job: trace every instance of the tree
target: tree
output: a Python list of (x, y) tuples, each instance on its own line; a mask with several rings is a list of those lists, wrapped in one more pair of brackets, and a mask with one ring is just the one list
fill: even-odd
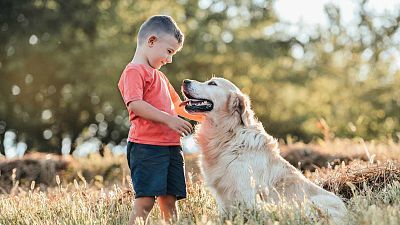
[(399, 71), (392, 66), (395, 58), (389, 56), (398, 49), (399, 15), (390, 15), (380, 18), (384, 25), (378, 27), (374, 21), (378, 17), (364, 8), (366, 2), (360, 2), (359, 23), (351, 26), (340, 23), (340, 12), (334, 5), (327, 6), (326, 11), (331, 23), (329, 28), (308, 28), (314, 31), (306, 34), (305, 27), (295, 34), (288, 33), (286, 27), (276, 19), (272, 6), (273, 1), (194, 1), (152, 1), (150, 9), (148, 1), (118, 0), (114, 1), (84, 0), (63, 1), (59, 0), (15, 1), (5, 0), (0, 3), (0, 133), (2, 141), (6, 130), (18, 131), (18, 138), (37, 150), (59, 152), (62, 139), (68, 136), (75, 142), (86, 137), (96, 136), (106, 143), (111, 142), (118, 143), (126, 137), (129, 126), (127, 113), (117, 88), (117, 83), (122, 70), (132, 57), (136, 46), (136, 34), (142, 22), (150, 16), (156, 14), (167, 14), (173, 16), (186, 36), (183, 49), (174, 58), (174, 63), (162, 69), (166, 73), (174, 87), (179, 90), (182, 79), (188, 78), (203, 81), (214, 75), (222, 76), (232, 81), (251, 97), (253, 108), (269, 133), (281, 138), (291, 135), (307, 141), (322, 135), (316, 125), (322, 117), (327, 123), (338, 136), (360, 137), (370, 139), (390, 137), (398, 141), (399, 123)]

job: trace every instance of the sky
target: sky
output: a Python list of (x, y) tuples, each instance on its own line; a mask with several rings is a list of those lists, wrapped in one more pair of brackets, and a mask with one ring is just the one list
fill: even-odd
[[(324, 12), (324, 4), (333, 4), (339, 7), (341, 15), (341, 23), (344, 25), (349, 25), (349, 27), (360, 19), (356, 17), (360, 0), (335, 0), (337, 1), (329, 0), (276, 0), (273, 6), (279, 20), (285, 23), (291, 24), (292, 27), (286, 28), (287, 32), (295, 35), (299, 33), (296, 37), (300, 40), (303, 33), (293, 28), (300, 24), (306, 25), (319, 25), (323, 27), (329, 26), (328, 19)], [(395, 15), (400, 12), (400, 0), (369, 0), (366, 5), (366, 10), (378, 16), (387, 15)], [(396, 58), (395, 62), (391, 67), (389, 71), (394, 72), (400, 70), (400, 52), (394, 49), (389, 54)], [(400, 35), (396, 35), (394, 40), (400, 43)], [(373, 21), (379, 24), (379, 19)]]
[[(357, 11), (356, 3), (360, 0), (335, 0), (337, 1), (329, 0), (275, 0), (274, 8), (280, 20), (284, 22), (293, 23), (297, 23), (300, 21), (306, 24), (314, 25), (317, 24), (324, 26), (328, 25), (328, 21), (324, 13), (324, 5), (328, 3), (333, 3), (336, 5), (338, 5), (342, 14), (342, 22), (347, 23), (352, 22), (354, 19), (355, 11)], [(398, 10), (400, 10), (400, 0), (369, 0), (367, 4), (367, 10), (372, 11), (378, 14), (394, 13)]]

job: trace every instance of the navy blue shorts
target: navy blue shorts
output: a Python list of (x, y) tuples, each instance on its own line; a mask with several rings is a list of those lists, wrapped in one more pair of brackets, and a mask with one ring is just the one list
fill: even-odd
[(152, 197), (166, 195), (174, 195), (178, 199), (186, 198), (186, 187), (184, 171), (184, 159), (182, 150), (180, 146), (160, 146), (143, 144), (128, 142), (127, 149), (127, 158), (129, 167), (131, 171), (131, 177), (135, 194), (135, 198), (144, 197)]

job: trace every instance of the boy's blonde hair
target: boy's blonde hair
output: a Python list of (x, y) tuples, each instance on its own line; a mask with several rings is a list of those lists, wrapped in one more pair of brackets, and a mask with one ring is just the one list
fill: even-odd
[(140, 45), (144, 43), (151, 34), (155, 32), (157, 35), (164, 34), (162, 33), (172, 35), (177, 39), (178, 43), (182, 43), (183, 44), (184, 39), (184, 35), (181, 31), (172, 17), (165, 15), (157, 15), (151, 17), (142, 24), (139, 30), (138, 35), (138, 45)]

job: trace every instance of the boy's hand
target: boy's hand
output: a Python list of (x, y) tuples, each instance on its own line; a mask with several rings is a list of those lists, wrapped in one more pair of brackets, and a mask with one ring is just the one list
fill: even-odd
[(192, 125), (188, 122), (176, 116), (170, 116), (168, 120), (165, 123), (168, 127), (180, 134), (181, 136), (185, 136), (191, 133), (192, 129)]
[(165, 124), (170, 128), (181, 135), (182, 136), (188, 135), (191, 131), (192, 129), (192, 125), (188, 122), (182, 119), (177, 116), (172, 116), (167, 113), (161, 111), (157, 109), (153, 106), (146, 102), (142, 100), (136, 100), (138, 101), (133, 101), (128, 104), (128, 109), (129, 109), (135, 113), (136, 115), (146, 119)]

